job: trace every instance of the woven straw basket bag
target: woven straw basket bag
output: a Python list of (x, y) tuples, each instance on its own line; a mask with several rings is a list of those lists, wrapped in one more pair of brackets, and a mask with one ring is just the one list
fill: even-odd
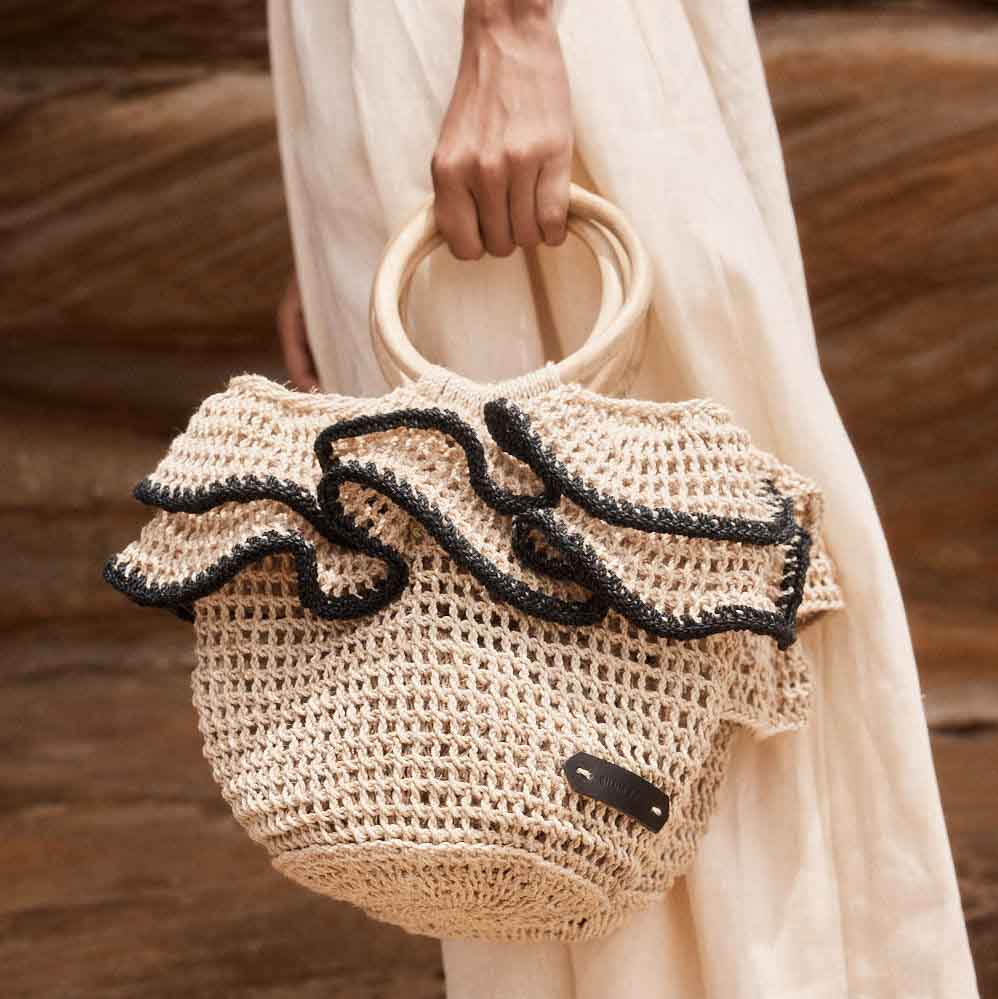
[(739, 725), (761, 738), (806, 724), (813, 688), (797, 630), (843, 602), (821, 532), (822, 499), (815, 484), (754, 445), (721, 404), (707, 399), (660, 403), (612, 397), (593, 388), (615, 364), (626, 374), (638, 363), (652, 285), (649, 262), (628, 221), (607, 201), (573, 185), (569, 229), (592, 249), (605, 285), (603, 304), (589, 340), (563, 361), (496, 385), (479, 384), (423, 360), (406, 337), (401, 307), (415, 265), (440, 243), (429, 202), (389, 245), (371, 290), (371, 323), (377, 357), (395, 389), (378, 399), (295, 391), (261, 376), (241, 373), (204, 401), (133, 495), (155, 509), (136, 540), (106, 562), (103, 578), (141, 605), (164, 607), (193, 623), (193, 700), (206, 758), (235, 818), (284, 875), (315, 891), (359, 905), (373, 917), (425, 935), (499, 940), (584, 939), (604, 934), (663, 895), (690, 864), (711, 815)]

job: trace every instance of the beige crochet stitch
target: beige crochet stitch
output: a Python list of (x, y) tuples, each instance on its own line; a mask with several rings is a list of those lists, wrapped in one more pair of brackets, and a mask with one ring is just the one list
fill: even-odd
[[(761, 737), (802, 727), (811, 704), (811, 677), (795, 631), (843, 602), (821, 534), (821, 495), (813, 483), (755, 447), (722, 406), (710, 400), (658, 403), (610, 398), (559, 380), (550, 367), (496, 386), (479, 386), (434, 367), (421, 379), (376, 399), (296, 392), (258, 375), (240, 374), (204, 401), (135, 495), (158, 508), (135, 541), (106, 563), (105, 578), (140, 604), (168, 607), (193, 621), (196, 654), (191, 686), (206, 758), (236, 819), (286, 876), (412, 932), (457, 938), (578, 940), (603, 934), (658, 898), (688, 868), (712, 812), (738, 725)], [(561, 765), (580, 750), (625, 767), (669, 795), (669, 817), (659, 832), (570, 786)], [(546, 496), (533, 506), (508, 497)]]

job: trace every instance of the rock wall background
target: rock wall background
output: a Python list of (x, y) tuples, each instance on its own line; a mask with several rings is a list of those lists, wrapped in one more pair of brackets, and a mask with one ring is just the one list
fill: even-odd
[[(120, 0), (7, 0), (0, 48), (0, 276), (4, 362), (0, 369), (0, 532), (5, 540), (0, 588), (0, 852), (0, 959), (7, 996), (58, 996), (439, 997), (443, 982), (436, 948), (285, 883), (234, 823), (203, 762), (189, 698), (189, 627), (164, 615), (137, 614), (98, 579), (99, 567), (146, 519), (130, 493), (198, 402), (238, 369), (284, 377), (271, 317), (291, 262), (267, 71), (265, 5), (259, 0), (199, 0), (181, 6)], [(909, 608), (940, 782), (983, 996), (998, 996), (998, 598), (994, 582), (998, 553), (998, 6), (966, 2), (842, 3), (756, 3), (757, 24), (784, 145), (826, 376), (869, 476)]]

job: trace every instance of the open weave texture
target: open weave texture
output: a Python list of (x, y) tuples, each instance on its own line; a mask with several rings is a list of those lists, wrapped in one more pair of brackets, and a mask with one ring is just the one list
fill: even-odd
[[(821, 535), (821, 496), (814, 484), (756, 447), (716, 401), (653, 403), (602, 396), (543, 371), (519, 383), (515, 398), (457, 387), (432, 374), (377, 399), (298, 393), (260, 376), (240, 375), (204, 401), (135, 496), (158, 508), (134, 541), (105, 565), (105, 578), (140, 604), (169, 607), (194, 621), (196, 657), (191, 686), (206, 758), (235, 817), (286, 876), (415, 933), (500, 940), (581, 939), (609, 932), (628, 914), (660, 897), (689, 865), (712, 812), (737, 724), (762, 738), (806, 723), (813, 687), (796, 631), (842, 601)], [(560, 766), (580, 749), (634, 771), (670, 796), (669, 819), (659, 833), (570, 787)]]

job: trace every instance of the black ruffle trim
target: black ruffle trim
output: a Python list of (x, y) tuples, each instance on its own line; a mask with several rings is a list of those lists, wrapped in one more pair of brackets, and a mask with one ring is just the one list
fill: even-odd
[(265, 499), (278, 501), (308, 521), (325, 539), (353, 550), (361, 550), (382, 561), (388, 572), (377, 589), (335, 596), (328, 595), (318, 584), (318, 564), (315, 547), (299, 533), (285, 534), (272, 529), (244, 541), (210, 567), (187, 580), (164, 585), (146, 582), (138, 572), (125, 570), (111, 557), (104, 566), (102, 578), (140, 605), (166, 607), (188, 622), (194, 619), (193, 602), (223, 586), (247, 566), (270, 554), (292, 553), (295, 560), (300, 602), (321, 617), (336, 619), (351, 618), (373, 613), (402, 593), (408, 581), (408, 564), (397, 550), (328, 517), (306, 490), (296, 483), (271, 476), (262, 479), (251, 475), (242, 477), (232, 476), (203, 490), (169, 490), (144, 477), (133, 490), (133, 496), (144, 503), (174, 513), (200, 514), (229, 502), (248, 503)]
[[(137, 571), (125, 572), (112, 557), (104, 567), (104, 578), (140, 605), (169, 607), (186, 620), (193, 620), (193, 603), (234, 577), (244, 567), (268, 554), (293, 553), (302, 605), (325, 619), (348, 619), (374, 613), (398, 597), (408, 583), (409, 566), (402, 553), (357, 523), (339, 502), (340, 483), (353, 482), (382, 494), (420, 522), (456, 563), (471, 573), (495, 599), (528, 614), (563, 625), (590, 625), (599, 622), (611, 608), (655, 636), (691, 640), (727, 630), (746, 630), (774, 637), (782, 650), (796, 639), (796, 613), (802, 598), (811, 542), (810, 534), (794, 520), (792, 500), (781, 495), (769, 479), (763, 484), (775, 508), (772, 521), (714, 516), (637, 505), (602, 494), (574, 478), (531, 429), (528, 417), (507, 399), (486, 402), (483, 412), (491, 435), (500, 449), (529, 465), (544, 486), (538, 494), (517, 494), (505, 489), (490, 476), (484, 448), (473, 428), (451, 410), (411, 409), (338, 421), (316, 435), (315, 451), (323, 473), (314, 498), (298, 484), (274, 478), (235, 477), (199, 490), (170, 491), (145, 478), (132, 491), (138, 500), (171, 512), (201, 513), (227, 502), (279, 501), (304, 518), (327, 540), (382, 561), (387, 573), (377, 585), (362, 592), (331, 596), (320, 588), (315, 548), (302, 536), (270, 531), (246, 540), (209, 568), (186, 581), (163, 586), (147, 583)], [(558, 522), (552, 511), (563, 495), (603, 522), (649, 532), (762, 545), (787, 545), (776, 612), (730, 604), (696, 619), (664, 613), (632, 594), (582, 537)], [(475, 549), (438, 507), (389, 470), (336, 456), (331, 447), (337, 440), (402, 428), (443, 432), (461, 446), (466, 456), (470, 485), (486, 504), (511, 519), (512, 550), (520, 563), (552, 578), (574, 581), (591, 592), (587, 601), (569, 601), (547, 594), (504, 572)], [(557, 554), (557, 559), (541, 552), (531, 538), (537, 532)]]

